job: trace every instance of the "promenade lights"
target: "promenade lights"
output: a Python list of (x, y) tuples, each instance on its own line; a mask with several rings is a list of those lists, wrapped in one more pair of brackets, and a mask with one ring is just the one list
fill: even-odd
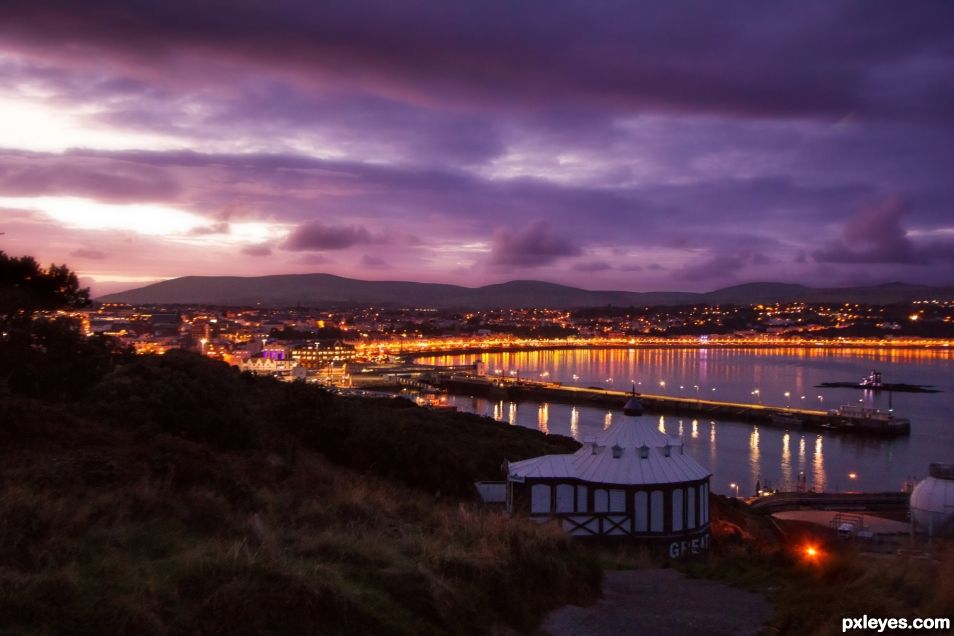
[(738, 484), (733, 482), (729, 484), (731, 488), (735, 488), (736, 498), (740, 497), (739, 496), (739, 486)]

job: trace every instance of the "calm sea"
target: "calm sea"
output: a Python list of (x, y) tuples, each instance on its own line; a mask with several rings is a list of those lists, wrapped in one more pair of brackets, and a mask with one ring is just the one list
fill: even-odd
[[(803, 472), (808, 486), (820, 490), (900, 490), (906, 481), (926, 476), (929, 462), (954, 462), (954, 351), (943, 349), (855, 349), (787, 348), (765, 349), (660, 349), (633, 349), (559, 350), (420, 358), (427, 364), (468, 364), (479, 358), (486, 362), (488, 373), (627, 390), (634, 381), (641, 392), (826, 409), (853, 403), (887, 410), (889, 394), (847, 389), (818, 389), (815, 385), (828, 381), (857, 381), (874, 369), (882, 371), (885, 382), (932, 385), (943, 392), (931, 394), (894, 393), (891, 397), (895, 414), (912, 420), (911, 437), (883, 439), (828, 433), (804, 433), (737, 421), (650, 416), (668, 434), (683, 437), (687, 450), (713, 473), (712, 490), (733, 495), (737, 483), (741, 494), (753, 494), (757, 481), (764, 487), (792, 488)], [(591, 407), (550, 403), (497, 401), (463, 396), (450, 396), (457, 408), (518, 425), (585, 440), (623, 414)]]

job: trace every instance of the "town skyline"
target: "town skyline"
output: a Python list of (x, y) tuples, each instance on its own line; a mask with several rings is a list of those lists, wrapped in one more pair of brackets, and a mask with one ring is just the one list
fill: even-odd
[(704, 291), (766, 279), (823, 288), (896, 282), (954, 285), (954, 188), (946, 172), (954, 162), (954, 96), (948, 79), (954, 72), (954, 8), (938, 1), (911, 7), (876, 3), (797, 4), (697, 3), (641, 6), (611, 2), (597, 9), (567, 2), (520, 6), (364, 3), (358, 6), (290, 2), (177, 8), (95, 0), (78, 9), (73, 3), (8, 2), (0, 29), (0, 230), (4, 252), (70, 265), (97, 296), (185, 275), (260, 275), (323, 272), (368, 280), (404, 280), (476, 286), (529, 278), (590, 289)]

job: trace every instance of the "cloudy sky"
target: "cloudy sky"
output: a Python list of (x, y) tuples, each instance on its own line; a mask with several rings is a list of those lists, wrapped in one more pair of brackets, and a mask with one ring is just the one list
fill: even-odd
[(180, 275), (326, 272), (369, 279), (405, 279), (475, 284), (532, 278), (596, 288), (706, 290), (746, 281), (775, 280), (829, 286), (900, 281), (954, 284), (954, 6), (951, 2), (737, 2), (529, 1), (521, 2), (234, 0), (185, 2), (4, 0), (0, 22), (0, 233), (0, 249), (72, 266), (100, 293)]

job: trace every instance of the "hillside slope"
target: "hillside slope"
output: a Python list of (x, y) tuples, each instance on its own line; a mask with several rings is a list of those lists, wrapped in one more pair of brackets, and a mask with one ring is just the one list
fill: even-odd
[(594, 598), (601, 576), (595, 563), (558, 530), (478, 508), (468, 503), (476, 477), (498, 477), (500, 460), (576, 448), (573, 441), (470, 416), (447, 417), (400, 402), (339, 399), (310, 387), (245, 376), (196, 355), (174, 352), (163, 357), (128, 359), (105, 373), (82, 398), (65, 402), (0, 392), (0, 632), (48, 634), (393, 634), (492, 633), (504, 628), (529, 631), (551, 606)]

